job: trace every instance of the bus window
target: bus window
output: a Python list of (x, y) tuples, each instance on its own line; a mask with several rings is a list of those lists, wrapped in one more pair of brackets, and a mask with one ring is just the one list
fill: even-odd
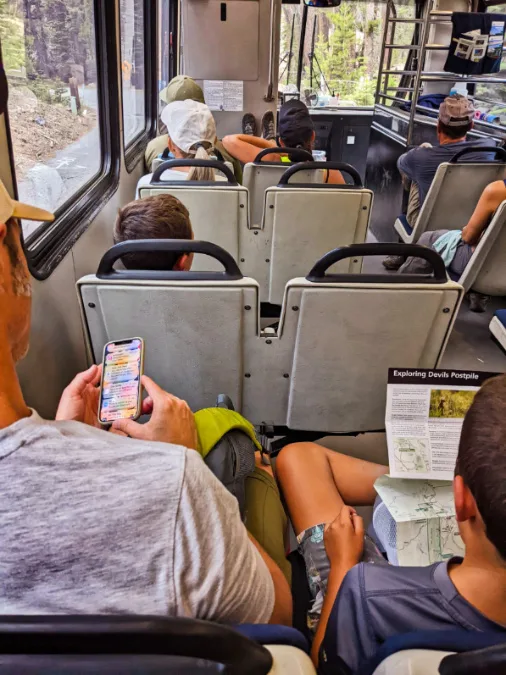
[[(372, 106), (374, 101), (380, 57), (386, 6), (384, 2), (344, 0), (340, 6), (327, 9), (308, 7), (308, 13), (302, 66), (301, 89), (301, 99), (313, 107), (340, 106)], [(395, 43), (400, 44), (411, 44), (414, 24), (400, 23), (396, 25)], [(407, 55), (403, 50), (392, 50), (391, 70), (404, 68)], [(291, 28), (288, 24), (282, 34), (281, 55), (290, 51)], [(413, 16), (413, 6), (397, 6), (397, 13), (400, 19)], [(299, 7), (283, 6), (284, 13), (301, 11)], [(280, 80), (280, 91), (285, 90), (286, 80)], [(396, 76), (391, 77), (391, 87), (396, 86)]]
[(145, 129), (145, 88), (144, 37), (144, 0), (120, 0), (121, 59), (122, 67), (123, 112), (125, 148), (129, 146)]
[[(171, 61), (171, 51), (170, 16), (170, 0), (160, 0), (159, 5), (159, 31), (158, 42), (160, 46), (158, 58), (158, 92), (161, 92), (167, 85), (170, 80)], [(158, 120), (163, 108), (167, 104), (158, 96)]]
[[(0, 40), (3, 60), (9, 86), (8, 114), (15, 166), (19, 199), (54, 212), (96, 177), (101, 168), (101, 151), (97, 86), (97, 69), (94, 6), (93, 0), (54, 0), (45, 4), (13, 0), (1, 0), (0, 5)], [(26, 221), (22, 224), (25, 239), (34, 233), (41, 224)]]
[(301, 32), (302, 5), (282, 4), (281, 13), (281, 42), (279, 56), (279, 80), (278, 89), (280, 92), (293, 93), (297, 92), (297, 70)]

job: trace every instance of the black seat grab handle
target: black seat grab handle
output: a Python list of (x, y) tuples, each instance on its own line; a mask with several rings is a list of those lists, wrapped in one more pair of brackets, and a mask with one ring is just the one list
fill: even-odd
[[(362, 183), (361, 178), (357, 170), (351, 165), (346, 163), (330, 161), (328, 162), (320, 162), (312, 161), (298, 164), (287, 169), (280, 178), (278, 185), (287, 185), (290, 178), (298, 172), (306, 170), (314, 169), (337, 170), (348, 173), (354, 181), (354, 186), (358, 188), (362, 188)], [(296, 187), (297, 183), (292, 185)], [(334, 184), (333, 187), (337, 187)]]
[(162, 174), (168, 169), (180, 167), (193, 167), (212, 168), (221, 172), (227, 177), (227, 184), (223, 181), (217, 181), (217, 183), (233, 185), (238, 185), (237, 181), (230, 169), (223, 163), (217, 160), (187, 159), (176, 159), (174, 160), (168, 160), (159, 165), (152, 175), (151, 184), (165, 184), (175, 182), (173, 181), (165, 181), (161, 179)]
[[(341, 247), (330, 251), (317, 261), (307, 276), (307, 280), (316, 283), (322, 283), (334, 281), (356, 283), (431, 283), (446, 283), (447, 275), (443, 259), (437, 252), (425, 246), (414, 244), (376, 243), (363, 243)], [(326, 271), (334, 264), (345, 259), (355, 257), (373, 256), (376, 255), (384, 256), (395, 255), (407, 257), (413, 256), (425, 259), (430, 263), (433, 269), (433, 276), (408, 274), (344, 274), (326, 275)]]
[[(298, 162), (304, 161), (313, 161), (313, 156), (310, 152), (302, 148), (296, 148), (282, 147), (278, 146), (278, 147), (265, 148), (259, 152), (255, 158), (254, 163), (259, 163), (265, 157), (271, 154), (284, 154)], [(282, 162), (276, 162), (277, 164)]]
[(224, 673), (230, 675), (266, 675), (272, 669), (273, 657), (266, 648), (231, 628), (214, 622), (184, 618), (164, 618), (152, 616), (19, 616), (0, 616), (0, 654), (44, 655), (158, 655), (188, 657), (206, 660), (225, 665)]
[[(481, 146), (477, 145), (473, 146), (467, 147), (461, 150), (454, 155), (449, 162), (449, 163), (453, 164), (457, 163), (460, 158), (464, 155), (472, 153), (480, 152), (495, 153), (496, 159), (500, 159), (502, 162), (506, 162), (506, 151), (504, 148), (495, 146)], [(474, 163), (487, 163), (491, 160), (478, 160)]]
[[(190, 240), (150, 239), (132, 240), (119, 243), (114, 246), (105, 253), (99, 264), (96, 276), (100, 279), (151, 280), (239, 280), (243, 278), (236, 262), (228, 252), (219, 246), (210, 242)], [(199, 272), (167, 270), (146, 270), (132, 269), (118, 270), (114, 269), (114, 263), (124, 255), (130, 253), (161, 252), (159, 251), (185, 253), (201, 253), (209, 256), (223, 264), (224, 272)]]

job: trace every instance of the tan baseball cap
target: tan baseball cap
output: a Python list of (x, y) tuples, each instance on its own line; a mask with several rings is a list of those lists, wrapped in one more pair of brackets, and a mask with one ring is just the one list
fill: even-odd
[(39, 221), (54, 221), (54, 215), (48, 211), (32, 206), (13, 200), (10, 196), (1, 180), (0, 182), (0, 223), (6, 223), (11, 217)]
[(172, 79), (166, 87), (159, 94), (161, 100), (168, 104), (177, 101), (182, 101), (187, 99), (191, 99), (201, 103), (205, 103), (203, 91), (201, 87), (191, 78), (185, 75), (178, 75)]
[(466, 126), (474, 119), (475, 110), (471, 101), (464, 96), (457, 94), (445, 98), (439, 109), (439, 120), (444, 124), (451, 127)]

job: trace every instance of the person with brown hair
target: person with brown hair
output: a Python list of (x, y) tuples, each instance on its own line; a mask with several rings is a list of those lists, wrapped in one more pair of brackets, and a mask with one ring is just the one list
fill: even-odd
[(51, 214), (13, 201), (0, 181), (0, 483), (0, 533), (3, 555), (0, 567), (0, 601), (6, 614), (127, 614), (190, 617), (229, 623), (291, 623), (291, 591), (280, 569), (243, 526), (237, 501), (208, 469), (197, 450), (198, 438), (193, 414), (186, 402), (162, 390), (151, 378), (143, 375), (142, 382), (149, 395), (143, 402), (143, 414), (152, 414), (146, 424), (132, 426), (131, 420), (116, 420), (112, 426), (129, 434), (129, 438), (102, 430), (97, 419), (100, 367), (95, 365), (74, 377), (62, 394), (55, 420), (44, 420), (25, 403), (15, 364), (27, 352), (30, 329), (30, 278), (22, 245), (20, 219), (51, 220)]
[[(149, 239), (175, 239), (190, 240), (194, 238), (188, 210), (177, 197), (164, 193), (131, 202), (119, 210), (113, 233), (114, 244), (130, 240)], [(122, 257), (123, 265), (128, 269), (190, 271), (193, 259), (193, 254), (164, 251), (129, 253)]]
[(425, 567), (404, 567), (363, 561), (367, 556), (368, 541), (364, 536), (364, 523), (353, 507), (373, 504), (376, 496), (373, 482), (389, 468), (341, 454), (312, 443), (299, 443), (284, 447), (277, 459), (276, 470), (306, 565), (320, 573), (319, 586), (323, 601), (318, 608), (320, 618), (313, 646), (313, 659), (320, 662), (322, 673), (344, 661), (350, 673), (356, 672), (362, 660), (372, 657), (383, 642), (393, 635), (421, 630), (443, 630), (458, 628), (470, 631), (494, 631), (506, 635), (506, 375), (487, 380), (476, 395), (464, 419), (455, 471), (454, 488), (455, 513), (465, 550), (464, 558), (457, 557)]

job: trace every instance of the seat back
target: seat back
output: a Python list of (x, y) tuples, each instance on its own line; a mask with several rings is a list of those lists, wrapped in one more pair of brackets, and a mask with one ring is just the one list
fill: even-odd
[(506, 200), (497, 209), (489, 225), (485, 231), (459, 281), (464, 287), (466, 291), (473, 290), (489, 295), (502, 296), (506, 294)]
[[(139, 187), (139, 199), (162, 193), (169, 193), (181, 201), (188, 209), (195, 239), (209, 241), (225, 249), (237, 262), (239, 258), (239, 249), (241, 232), (246, 232), (248, 225), (248, 190), (238, 184), (231, 171), (224, 163), (212, 160), (165, 160), (153, 173), (151, 184)], [(210, 182), (179, 180), (163, 180), (162, 175), (168, 169), (182, 166), (207, 166), (223, 172), (228, 181), (219, 180)], [(218, 262), (197, 258), (194, 263), (193, 270), (219, 270), (220, 266)]]
[[(214, 405), (217, 394), (226, 392), (241, 410), (244, 373), (243, 333), (256, 334), (258, 321), (258, 284), (252, 279), (243, 278), (234, 260), (225, 250), (207, 242), (172, 240), (139, 240), (119, 243), (104, 255), (96, 275), (90, 275), (78, 280), (78, 292), (82, 309), (86, 337), (92, 362), (101, 362), (104, 345), (108, 342), (141, 333), (145, 341), (145, 373), (155, 379), (160, 386), (186, 400), (193, 410)], [(141, 251), (160, 250), (201, 253), (217, 259), (225, 268), (223, 272), (115, 270), (112, 266), (123, 254)]]
[[(485, 187), (495, 180), (503, 179), (506, 175), (506, 151), (501, 148), (476, 146), (467, 148), (456, 154), (451, 161), (441, 164), (437, 170), (412, 232), (406, 241), (416, 243), (423, 232), (441, 229), (461, 229), (469, 220)], [(460, 161), (464, 155), (478, 151), (495, 152), (500, 162), (466, 162)]]
[[(244, 264), (244, 273), (260, 281), (261, 299), (274, 304), (281, 304), (286, 284), (291, 278), (303, 276), (312, 264), (327, 252), (337, 247), (365, 241), (372, 206), (373, 192), (362, 187), (360, 176), (351, 165), (334, 162), (313, 162), (294, 165), (284, 173), (277, 186), (266, 189), (264, 217), (259, 238), (266, 241), (268, 264), (261, 255)], [(291, 179), (310, 169), (334, 169), (351, 174), (354, 185), (338, 185), (318, 183), (292, 183)], [(338, 264), (336, 272), (360, 272), (362, 260), (358, 258), (349, 258)]]
[[(312, 161), (312, 156), (310, 152), (300, 149), (273, 147), (261, 151), (256, 157), (254, 162), (247, 163), (244, 168), (243, 177), (243, 185), (249, 190), (250, 206), (249, 222), (251, 228), (261, 228), (264, 205), (265, 192), (267, 188), (277, 185), (281, 177), (287, 168), (287, 163), (279, 162), (262, 161), (265, 156), (284, 153), (294, 162), (303, 161)], [(313, 171), (299, 177), (302, 182), (322, 182), (321, 174)]]
[[(389, 367), (435, 368), (440, 361), (463, 295), (462, 287), (447, 279), (444, 263), (437, 253), (424, 247), (395, 244), (357, 244), (330, 252), (317, 263), (306, 279), (294, 279), (288, 283), (284, 303), (285, 312), (291, 312), (291, 325), (287, 324), (288, 333), (293, 332), (294, 353), (289, 383), (286, 420), (288, 428), (330, 432), (372, 431), (384, 428), (387, 375)], [(349, 257), (392, 255), (419, 255), (432, 263), (434, 275), (360, 275), (350, 274), (326, 275), (325, 271), (332, 265)]]

